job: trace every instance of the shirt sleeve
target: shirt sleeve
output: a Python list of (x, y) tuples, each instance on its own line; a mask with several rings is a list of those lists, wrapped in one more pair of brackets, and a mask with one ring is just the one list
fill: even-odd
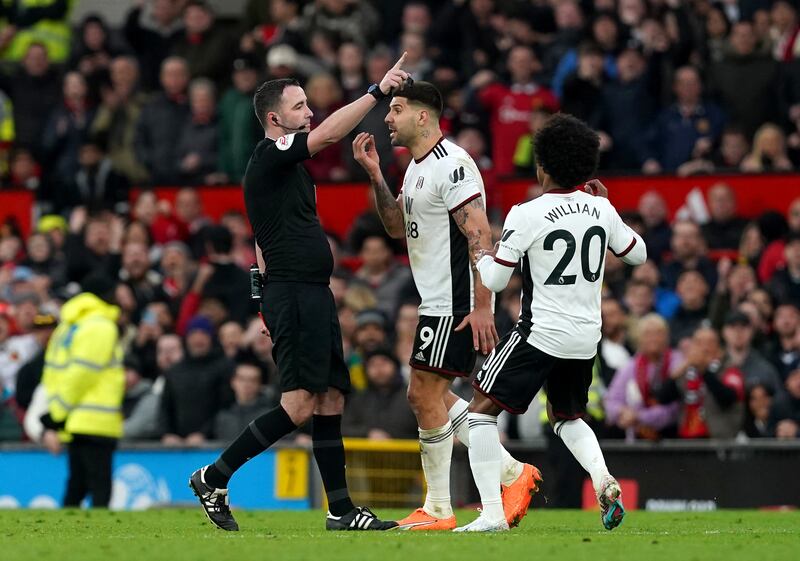
[(273, 168), (278, 168), (291, 166), (311, 158), (307, 145), (308, 133), (292, 133), (278, 138), (275, 142), (268, 145), (261, 156), (266, 167)]
[(623, 221), (613, 206), (609, 203), (610, 218), (609, 233), (609, 247), (615, 255), (629, 265), (637, 265), (645, 262), (647, 257), (645, 244), (640, 236), (628, 226)]
[(524, 212), (520, 206), (514, 206), (510, 211), (504, 223), (497, 253), (494, 259), (495, 262), (506, 267), (514, 268), (527, 251), (532, 243), (530, 228), (524, 215)]
[(454, 158), (447, 158), (439, 168), (437, 183), (443, 200), (449, 212), (453, 213), (471, 201), (482, 196), (483, 188), (483, 181), (480, 173), (474, 163)]

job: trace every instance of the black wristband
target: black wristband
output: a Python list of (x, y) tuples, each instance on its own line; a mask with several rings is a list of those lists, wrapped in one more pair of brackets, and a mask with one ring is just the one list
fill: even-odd
[(57, 422), (51, 417), (50, 413), (46, 413), (40, 417), (40, 421), (45, 428), (53, 430), (59, 430), (64, 428), (65, 424), (65, 420)]
[(387, 94), (383, 93), (380, 88), (378, 84), (373, 83), (368, 89), (367, 93), (371, 95), (378, 101), (380, 101), (387, 97)]

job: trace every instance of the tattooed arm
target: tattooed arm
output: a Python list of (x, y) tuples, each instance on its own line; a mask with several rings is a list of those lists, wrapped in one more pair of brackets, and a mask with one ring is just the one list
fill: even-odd
[(456, 330), (462, 330), (468, 323), (472, 328), (475, 349), (487, 353), (493, 349), (499, 339), (494, 325), (492, 303), (492, 292), (482, 284), (476, 266), (477, 255), (482, 249), (491, 248), (491, 231), (481, 197), (477, 197), (452, 212), (452, 216), (463, 235), (467, 238), (469, 257), (474, 281), (475, 303), (475, 308), (471, 314), (466, 317)]
[(376, 202), (376, 208), (387, 233), (393, 238), (402, 238), (405, 234), (405, 228), (400, 195), (396, 199), (388, 187), (382, 175), (379, 164), (379, 160), (373, 136), (366, 133), (359, 133), (353, 143), (353, 151), (355, 159), (369, 174), (370, 182)]

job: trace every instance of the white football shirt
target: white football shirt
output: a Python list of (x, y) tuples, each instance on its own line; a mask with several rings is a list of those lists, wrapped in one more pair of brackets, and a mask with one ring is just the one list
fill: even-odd
[(474, 283), (467, 240), (452, 218), (452, 213), (479, 196), (485, 209), (485, 191), (481, 175), (475, 163), (467, 152), (452, 142), (442, 138), (425, 156), (410, 163), (404, 177), (402, 189), (402, 203), (410, 264), (415, 283), (421, 297), (420, 316), (454, 316), (470, 314), (474, 304)]
[(623, 222), (616, 210), (607, 199), (591, 195), (579, 189), (551, 191), (533, 200), (513, 207), (506, 218), (495, 262), (512, 268), (522, 259), (523, 285), (520, 322), (523, 328), (530, 328), (528, 343), (555, 357), (569, 359), (589, 359), (595, 356), (601, 335), (601, 291), (607, 247), (620, 257), (627, 255), (637, 243), (644, 245), (640, 237)]

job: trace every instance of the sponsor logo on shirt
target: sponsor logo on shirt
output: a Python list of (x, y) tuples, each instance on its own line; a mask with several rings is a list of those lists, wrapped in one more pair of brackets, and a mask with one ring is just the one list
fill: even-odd
[(291, 146), (294, 139), (295, 133), (287, 135), (281, 137), (276, 141), (276, 145), (279, 150), (284, 151), (288, 150)]

